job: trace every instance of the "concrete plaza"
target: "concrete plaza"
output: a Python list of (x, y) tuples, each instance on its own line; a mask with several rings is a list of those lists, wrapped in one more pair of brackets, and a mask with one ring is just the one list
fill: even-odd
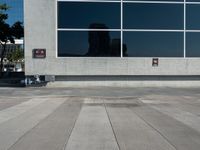
[(100, 88), (95, 88), (84, 88), (80, 89), (64, 88), (55, 89), (51, 88), (0, 88), (0, 150), (200, 150), (200, 89), (194, 88), (108, 88), (110, 87)]

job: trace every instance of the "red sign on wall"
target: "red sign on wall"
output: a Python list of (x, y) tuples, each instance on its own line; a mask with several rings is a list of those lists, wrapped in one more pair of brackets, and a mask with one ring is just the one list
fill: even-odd
[(46, 49), (34, 49), (33, 52), (33, 58), (46, 58)]
[(157, 67), (159, 64), (159, 59), (157, 58), (153, 58), (152, 61), (152, 65), (153, 67)]

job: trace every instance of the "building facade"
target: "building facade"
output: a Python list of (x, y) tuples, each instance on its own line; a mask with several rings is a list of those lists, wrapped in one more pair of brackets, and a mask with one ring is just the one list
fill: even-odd
[[(129, 0), (29, 0), (24, 2), (25, 18), (25, 47), (26, 69), (26, 75), (53, 75), (59, 80), (71, 77), (105, 78), (118, 79), (140, 77), (161, 77), (171, 77), (181, 79), (182, 77), (197, 78), (200, 74), (200, 1), (196, 0), (172, 0), (168, 1), (156, 0), (139, 1)], [(40, 59), (33, 58), (33, 49), (46, 49), (46, 58)], [(153, 64), (156, 60), (156, 65)]]

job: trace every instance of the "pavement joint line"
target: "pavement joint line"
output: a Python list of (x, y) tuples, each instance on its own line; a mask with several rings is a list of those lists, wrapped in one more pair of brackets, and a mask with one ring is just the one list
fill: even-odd
[[(174, 144), (169, 141), (167, 137), (164, 136), (161, 132), (148, 122), (141, 116), (136, 112), (131, 109), (132, 112), (134, 113), (148, 125), (153, 129), (159, 134), (171, 145), (176, 149), (174, 150), (178, 150)], [(149, 105), (145, 103), (143, 103), (143, 101), (140, 102), (144, 104), (144, 106), (149, 107), (155, 110), (155, 111), (159, 111), (157, 110), (156, 110)], [(161, 111), (160, 113), (162, 113)]]
[(66, 150), (67, 146), (68, 143), (74, 129), (77, 121), (80, 115), (82, 109), (82, 105), (81, 104), (81, 108), (78, 115), (77, 116), (77, 117), (74, 123), (72, 128), (71, 129), (68, 140), (66, 140), (62, 149), (62, 150)]
[[(129, 108), (133, 113), (134, 113), (142, 120), (154, 130), (164, 138), (175, 150), (178, 150), (174, 144), (169, 141), (167, 137), (164, 136), (161, 132), (148, 122), (141, 116), (136, 112)], [(146, 106), (148, 107), (147, 104)], [(153, 108), (152, 107), (152, 109), (153, 109)]]
[[(11, 150), (15, 145), (17, 142), (18, 144), (18, 140), (19, 141), (28, 134), (34, 129), (38, 126), (49, 117), (50, 117), (50, 115), (56, 111), (60, 106), (59, 106), (54, 110), (52, 111), (54, 112), (52, 112), (40, 121), (34, 126), (29, 130), (26, 132), (15, 141), (16, 142), (12, 144), (7, 150)], [(63, 102), (64, 103), (66, 100)]]
[(115, 134), (114, 128), (109, 115), (106, 105), (104, 101), (104, 100), (103, 98), (103, 103), (107, 116), (111, 126), (115, 139), (118, 146), (119, 150), (121, 150), (119, 143), (117, 139), (116, 132)]

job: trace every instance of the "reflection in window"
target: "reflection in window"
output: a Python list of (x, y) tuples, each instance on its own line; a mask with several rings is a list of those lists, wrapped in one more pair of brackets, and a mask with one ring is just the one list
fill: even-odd
[(120, 32), (99, 31), (59, 31), (58, 34), (58, 56), (64, 57), (68, 57), (72, 56), (77, 57), (117, 57), (121, 56), (120, 45)]
[(128, 57), (183, 57), (183, 33), (175, 32), (124, 32), (124, 43), (126, 44)]
[(123, 11), (124, 17), (123, 15), (124, 21), (124, 28), (129, 29), (183, 29), (184, 25), (184, 14), (184, 8), (182, 4), (153, 4), (133, 3), (125, 3), (123, 8), (124, 12)]
[(187, 9), (186, 7), (187, 13), (186, 17), (187, 19), (187, 29), (190, 30), (200, 30), (200, 5), (187, 5)]
[(58, 2), (58, 27), (61, 28), (83, 28), (87, 29), (88, 28), (90, 24), (95, 23), (105, 24), (111, 29), (120, 29), (120, 3), (112, 3), (108, 2), (104, 3), (100, 2), (99, 3), (95, 2)]
[(186, 51), (186, 57), (200, 57), (200, 33), (187, 33), (186, 36), (186, 48), (187, 46)]

